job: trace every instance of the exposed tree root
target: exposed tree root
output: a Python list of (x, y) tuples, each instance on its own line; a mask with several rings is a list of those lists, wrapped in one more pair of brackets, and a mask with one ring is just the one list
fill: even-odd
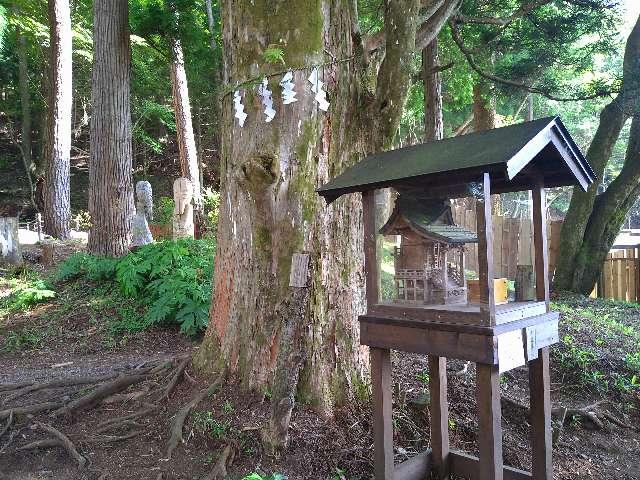
[(3, 401), (3, 405), (22, 396), (39, 390), (79, 385), (99, 383), (113, 378), (118, 374), (112, 373), (112, 374), (96, 377), (81, 377), (56, 379), (45, 382), (35, 383), (19, 389), (14, 393), (6, 397)]
[(87, 460), (79, 453), (73, 443), (65, 434), (51, 426), (41, 423), (37, 423), (38, 426), (49, 433), (53, 434), (61, 443), (70, 455), (73, 458), (77, 461), (79, 466), (82, 467), (86, 464)]
[(11, 426), (13, 422), (13, 410), (11, 410), (9, 414), (8, 420), (5, 426), (0, 431), (0, 437), (2, 437), (7, 431)]
[(224, 480), (227, 476), (227, 467), (231, 465), (235, 456), (236, 449), (230, 444), (227, 444), (221, 452), (213, 468), (209, 473), (203, 480)]
[(168, 398), (179, 383), (183, 377), (186, 369), (192, 358), (187, 357), (180, 363), (168, 384), (163, 393), (162, 398)]
[(36, 404), (29, 405), (24, 407), (14, 407), (4, 410), (0, 410), (0, 419), (3, 420), (11, 415), (18, 416), (28, 414), (34, 414), (62, 407), (66, 403), (62, 401), (56, 401), (54, 402), (50, 401)]
[(98, 424), (97, 427), (98, 430), (105, 427), (109, 426), (113, 424), (117, 424), (133, 420), (140, 417), (144, 416), (154, 411), (157, 407), (157, 405), (145, 403), (143, 409), (128, 415), (107, 420)]
[(191, 410), (201, 402), (205, 398), (213, 394), (218, 389), (224, 378), (222, 374), (207, 388), (202, 390), (177, 412), (172, 421), (170, 430), (171, 434), (167, 444), (166, 459), (170, 459), (173, 452), (179, 443), (183, 442), (183, 438), (182, 434), (185, 421)]
[(70, 414), (82, 410), (87, 409), (96, 405), (106, 398), (148, 378), (148, 374), (138, 374), (134, 375), (121, 375), (111, 382), (105, 383), (97, 388), (89, 394), (81, 397), (67, 404), (54, 412), (54, 416), (58, 416)]
[(14, 390), (26, 387), (34, 384), (36, 382), (19, 382), (21, 383), (5, 384), (0, 384), (0, 393)]

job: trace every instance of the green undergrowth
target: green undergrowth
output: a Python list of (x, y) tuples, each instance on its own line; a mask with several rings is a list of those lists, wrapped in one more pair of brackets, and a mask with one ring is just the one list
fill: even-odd
[(215, 242), (209, 238), (200, 240), (186, 239), (159, 242), (144, 246), (120, 259), (96, 257), (84, 252), (75, 253), (61, 265), (54, 278), (59, 282), (80, 282), (91, 281), (104, 293), (94, 300), (96, 308), (116, 308), (119, 320), (111, 325), (113, 332), (135, 332), (159, 325), (178, 325), (183, 333), (192, 336), (206, 329), (211, 295)]
[(577, 387), (590, 389), (602, 394), (609, 392), (628, 393), (640, 391), (640, 304), (598, 299), (592, 299), (576, 295), (564, 295), (555, 300), (551, 307), (561, 313), (560, 334), (560, 342), (553, 350), (554, 367), (560, 370), (564, 380)]
[(4, 292), (0, 298), (0, 319), (4, 318), (10, 313), (26, 310), (39, 303), (43, 303), (55, 298), (56, 294), (53, 286), (47, 281), (31, 270), (23, 270), (14, 275), (9, 275), (8, 278), (0, 278), (0, 291)]

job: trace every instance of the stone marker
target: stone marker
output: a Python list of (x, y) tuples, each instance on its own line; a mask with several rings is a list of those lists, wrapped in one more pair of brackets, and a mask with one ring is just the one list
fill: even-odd
[(18, 266), (22, 264), (22, 256), (18, 234), (18, 217), (0, 217), (0, 265), (5, 266), (7, 265)]
[(151, 184), (147, 181), (139, 181), (136, 185), (136, 212), (132, 224), (132, 247), (138, 247), (154, 242), (153, 237), (149, 228), (148, 221), (153, 219), (153, 204)]
[(174, 180), (173, 188), (175, 205), (173, 217), (173, 239), (189, 237), (194, 238), (194, 233), (193, 208), (192, 202), (193, 196), (193, 186), (191, 181), (186, 178), (182, 177)]

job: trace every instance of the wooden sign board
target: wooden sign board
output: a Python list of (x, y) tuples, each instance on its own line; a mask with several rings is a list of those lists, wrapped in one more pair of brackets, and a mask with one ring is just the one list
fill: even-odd
[(309, 262), (309, 254), (305, 253), (294, 253), (292, 256), (289, 286), (291, 287), (300, 288), (307, 287)]
[(530, 326), (524, 329), (525, 351), (527, 362), (538, 358), (538, 349), (557, 343), (559, 341), (558, 318), (556, 317), (555, 319), (544, 323)]
[(499, 370), (502, 373), (523, 365), (528, 362), (537, 359), (539, 349), (552, 345), (559, 341), (558, 318), (557, 313), (551, 320), (500, 334), (497, 338)]
[(501, 334), (497, 337), (498, 345), (498, 352), (499, 372), (502, 373), (523, 365), (526, 363), (523, 338), (523, 329), (518, 329)]

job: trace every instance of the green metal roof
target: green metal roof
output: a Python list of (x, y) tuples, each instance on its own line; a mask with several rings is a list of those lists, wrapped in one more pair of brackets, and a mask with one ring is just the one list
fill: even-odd
[(380, 234), (391, 234), (395, 231), (397, 222), (401, 219), (415, 232), (434, 241), (456, 244), (473, 243), (477, 242), (477, 237), (475, 233), (464, 228), (454, 224), (451, 212), (451, 206), (449, 200), (435, 199), (422, 199), (406, 194), (400, 194), (396, 200), (394, 209), (388, 221), (380, 230)]
[(391, 186), (396, 187), (409, 180), (419, 181), (438, 174), (440, 179), (445, 173), (445, 184), (454, 183), (458, 174), (462, 172), (492, 172), (492, 184), (495, 178), (502, 182), (503, 191), (508, 191), (513, 180), (534, 158), (537, 163), (537, 169), (543, 177), (546, 186), (578, 184), (584, 189), (595, 180), (595, 175), (558, 117), (548, 117), (542, 119), (426, 143), (371, 155), (342, 173), (317, 191), (330, 202), (343, 194)]

